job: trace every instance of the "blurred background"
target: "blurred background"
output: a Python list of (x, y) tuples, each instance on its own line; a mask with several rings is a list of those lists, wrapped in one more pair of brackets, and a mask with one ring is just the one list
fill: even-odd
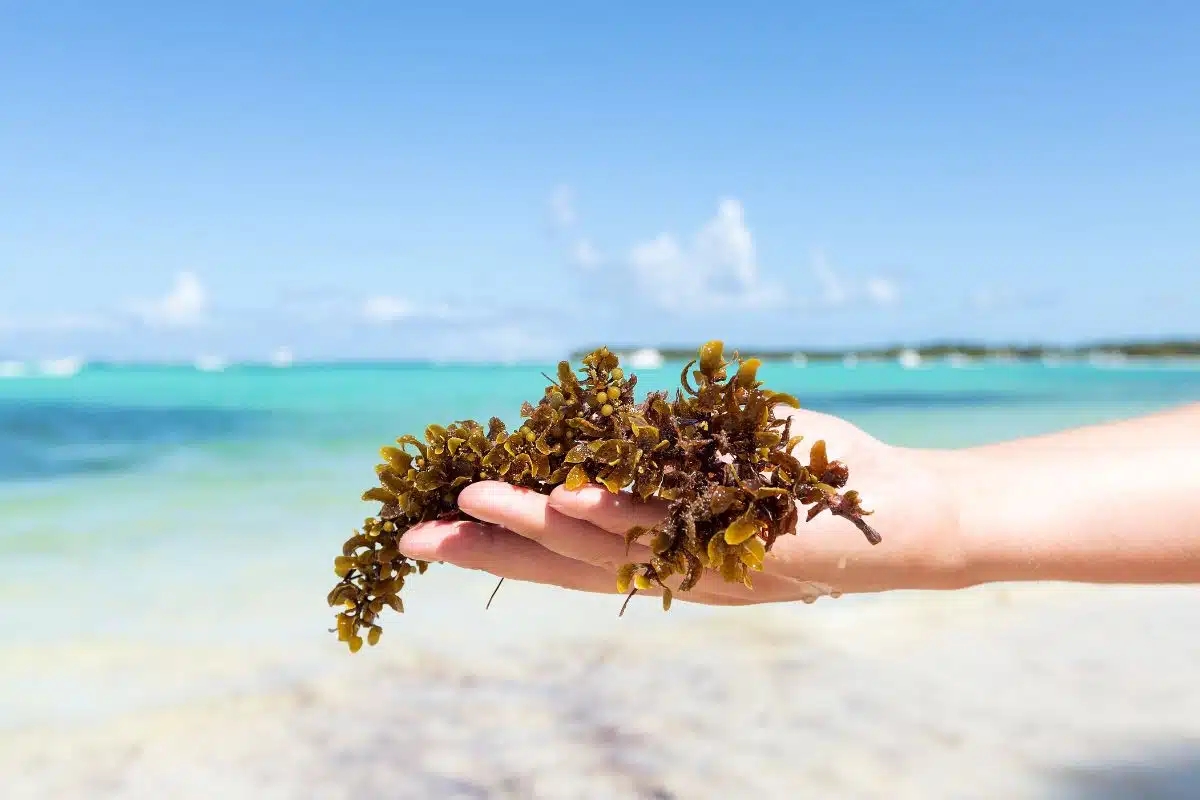
[(614, 599), (507, 585), (485, 616), (489, 576), (436, 568), (409, 589), (406, 616), (391, 620), (380, 646), (351, 660), (328, 632), (332, 556), (365, 514), (379, 446), (432, 422), (499, 415), (511, 420), (558, 360), (603, 343), (621, 352), (645, 389), (675, 386), (682, 352), (711, 337), (768, 359), (762, 379), (893, 444), (959, 448), (1140, 414), (1200, 399), (1200, 9), (1191, 3), (817, 4), (486, 5), (12, 2), (0, 9), (0, 692), (0, 770), (8, 797), (1200, 797), (1200, 701), (1195, 590), (999, 586), (940, 596), (907, 593), (740, 611), (638, 605), (618, 621)]

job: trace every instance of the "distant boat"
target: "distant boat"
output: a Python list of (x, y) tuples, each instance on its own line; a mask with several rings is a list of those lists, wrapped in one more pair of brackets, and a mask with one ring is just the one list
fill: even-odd
[(208, 372), (219, 372), (224, 370), (229, 364), (223, 357), (211, 355), (197, 357), (194, 362), (194, 367), (198, 370)]
[(1061, 366), (1064, 360), (1060, 354), (1054, 353), (1046, 353), (1041, 356), (1041, 363), (1047, 367), (1056, 367)]
[(81, 358), (72, 356), (63, 358), (42, 360), (39, 364), (39, 371), (43, 376), (60, 378), (73, 376), (81, 371), (86, 362)]
[(792, 358), (792, 364), (797, 367), (806, 367), (808, 363), (808, 358), (806, 354), (802, 353), (795, 353)]
[(661, 367), (664, 363), (664, 359), (662, 355), (658, 350), (651, 348), (645, 348), (634, 351), (627, 358), (627, 362), (632, 368), (639, 369), (656, 369)]
[(271, 365), (278, 368), (283, 368), (290, 367), (293, 363), (294, 359), (292, 351), (286, 347), (281, 347), (272, 354), (271, 361)]
[(945, 356), (946, 363), (953, 368), (962, 368), (968, 366), (971, 362), (972, 359), (968, 356), (962, 353), (956, 352), (951, 352)]
[(897, 358), (898, 363), (905, 369), (914, 369), (920, 366), (922, 362), (922, 357), (916, 350), (910, 349), (906, 349), (901, 351)]
[(856, 368), (859, 362), (858, 354), (850, 353), (843, 356), (842, 362), (844, 367), (849, 368)]
[(24, 363), (19, 361), (4, 361), (0, 363), (0, 378), (15, 378), (24, 376), (26, 373), (26, 368)]
[(1091, 365), (1101, 367), (1119, 367), (1126, 363), (1127, 359), (1126, 355), (1118, 351), (1091, 351), (1088, 355), (1088, 360)]

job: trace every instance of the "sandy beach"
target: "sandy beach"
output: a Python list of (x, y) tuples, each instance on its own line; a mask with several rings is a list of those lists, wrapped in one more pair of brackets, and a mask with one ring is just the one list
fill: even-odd
[[(434, 418), (481, 418), (495, 408), (514, 408), (541, 379), (539, 367), (386, 367), (196, 370), (189, 368), (88, 369), (62, 383), (5, 383), (9, 431), (22, 445), (0, 461), (0, 559), (6, 569), (0, 595), (0, 713), (0, 800), (102, 798), (795, 798), (1200, 798), (1200, 640), (1193, 634), (1200, 601), (1196, 588), (997, 586), (955, 593), (902, 593), (743, 609), (700, 608), (679, 601), (664, 615), (654, 599), (637, 598), (619, 619), (620, 596), (580, 594), (507, 582), (488, 611), (483, 610), (495, 580), (487, 574), (437, 567), (405, 589), (407, 614), (387, 616), (381, 645), (351, 657), (330, 633), (331, 556), (366, 510), (360, 498), (380, 442)], [(775, 384), (896, 444), (956, 448), (1138, 413), (1198, 397), (1198, 371), (997, 365), (969, 369), (765, 365)]]
[[(724, 3), (550, 4), (146, 2), (0, 3), (0, 800), (1200, 800), (1200, 426), (1184, 407), (1200, 408), (1200, 3)], [(667, 523), (622, 547), (634, 521), (461, 491), (487, 477), (540, 493), (578, 485), (580, 476), (618, 491), (673, 501)], [(742, 551), (696, 587), (714, 602), (742, 602), (718, 577), (746, 566), (758, 600), (801, 595), (799, 603), (715, 608), (645, 596), (707, 545)], [(958, 579), (1186, 580), (1191, 586), (991, 585), (962, 590), (853, 595), (855, 588), (960, 586)], [(412, 522), (454, 519), (455, 515), (513, 528), (489, 537), (416, 531)], [(1047, 436), (1171, 411), (1185, 412), (1114, 431)], [(401, 548), (408, 559), (451, 559), (418, 574), (391, 572)], [(632, 565), (644, 590), (626, 599), (616, 573)], [(783, 434), (763, 429), (778, 404), (792, 407)], [(517, 583), (517, 578), (559, 581), (605, 594)], [(349, 601), (357, 637), (336, 640)], [(385, 509), (393, 530), (371, 540)], [(471, 420), (490, 437), (458, 436)]]
[(937, 798), (1200, 798), (1200, 641), (1191, 632), (1200, 611), (1200, 593), (1188, 588), (989, 587), (953, 594), (912, 594), (802, 606), (657, 614), (646, 604), (619, 622), (589, 623), (612, 598), (589, 597), (564, 603), (580, 613), (579, 629), (529, 624), (528, 608), (564, 595), (534, 587), (512, 587), (504, 610), (487, 612), (500, 631), (493, 640), (438, 648), (430, 631), (408, 643), (397, 621), (379, 649), (334, 660), (320, 677), (229, 697), (5, 734), (0, 743), (5, 798), (452, 798), (681, 798), (738, 797)]

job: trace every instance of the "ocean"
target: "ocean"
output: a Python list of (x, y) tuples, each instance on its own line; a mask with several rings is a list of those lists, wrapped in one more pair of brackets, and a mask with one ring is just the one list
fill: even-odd
[[(335, 580), (330, 563), (347, 534), (372, 508), (358, 497), (373, 481), (378, 448), (404, 433), (420, 433), (428, 423), (497, 415), (513, 421), (523, 399), (537, 399), (554, 365), (299, 364), (286, 368), (234, 365), (215, 373), (183, 367), (89, 365), (73, 376), (0, 378), (0, 601), (0, 728), (99, 718), (196, 699), (264, 690), (319, 673), (346, 654), (326, 631), (331, 618), (323, 596)], [(805, 407), (846, 417), (885, 441), (907, 446), (961, 447), (1126, 417), (1200, 399), (1200, 366), (1193, 362), (1130, 362), (1117, 366), (987, 362), (964, 367), (938, 363), (910, 370), (893, 363), (765, 365), (759, 375), (771, 388), (794, 393)], [(485, 618), (481, 608), (494, 582), (486, 575), (434, 569), (407, 591), (409, 613), (388, 625), (381, 647), (402, 647), (404, 639), (447, 652), (485, 651), (535, 632), (569, 631), (580, 608), (612, 610), (607, 597), (541, 603), (539, 593), (508, 587)], [(638, 370), (641, 390), (675, 387), (681, 365), (669, 363), (658, 369)], [(644, 612), (619, 624), (661, 624)]]

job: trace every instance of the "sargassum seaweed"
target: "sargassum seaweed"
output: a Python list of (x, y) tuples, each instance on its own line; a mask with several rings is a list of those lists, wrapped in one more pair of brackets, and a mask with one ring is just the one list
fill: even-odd
[(850, 477), (846, 465), (828, 458), (824, 440), (810, 445), (807, 465), (792, 455), (803, 439), (792, 430), (792, 417), (773, 413), (779, 404), (799, 408), (796, 397), (766, 389), (756, 376), (761, 362), (756, 358), (725, 360), (723, 342), (710, 340), (684, 368), (675, 395), (656, 391), (635, 403), (636, 375), (626, 376), (616, 355), (602, 347), (586, 355), (578, 372), (564, 360), (538, 402), (521, 406), (522, 425), (511, 432), (494, 416), (486, 427), (472, 420), (427, 426), (423, 440), (409, 434), (381, 449), (382, 463), (375, 467), (379, 482), (362, 496), (381, 505), (344, 544), (333, 565), (339, 580), (326, 599), (338, 609), (336, 634), (355, 653), (366, 643), (376, 645), (382, 633), (378, 620), (385, 608), (404, 612), (400, 593), (412, 575), (424, 573), (429, 564), (408, 559), (400, 551), (399, 541), (412, 526), (425, 521), (471, 519), (457, 508), (457, 495), (466, 485), (483, 480), (501, 481), (547, 494), (560, 484), (571, 490), (595, 482), (614, 492), (628, 491), (643, 500), (655, 497), (668, 501), (665, 517), (652, 528), (633, 528), (625, 534), (626, 543), (645, 541), (652, 555), (649, 561), (626, 563), (613, 575), (617, 590), (628, 595), (658, 588), (665, 611), (675, 594), (690, 591), (707, 569), (749, 588), (779, 536), (797, 532), (800, 507), (807, 507), (806, 521), (825, 511), (852, 522), (873, 545), (880, 542), (855, 491), (842, 491)]

